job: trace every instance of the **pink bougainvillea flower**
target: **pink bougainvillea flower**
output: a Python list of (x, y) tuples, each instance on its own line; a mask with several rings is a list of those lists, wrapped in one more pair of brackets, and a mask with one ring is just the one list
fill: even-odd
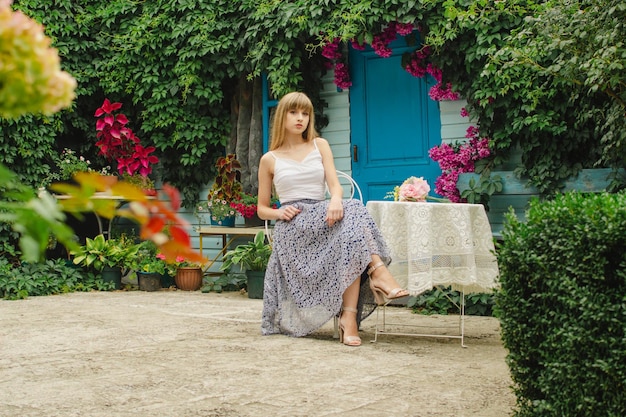
[(322, 56), (330, 60), (340, 59), (342, 55), (339, 49), (340, 42), (340, 38), (334, 38), (333, 41), (326, 44), (324, 46), (322, 49)]
[(413, 27), (414, 29), (413, 23), (402, 23), (396, 22), (395, 27), (397, 35), (398, 34), (402, 36), (404, 36), (408, 35), (413, 32)]
[(348, 67), (342, 63), (337, 63), (335, 69), (335, 83), (339, 88), (344, 89), (349, 88), (352, 84), (350, 79)]
[(439, 194), (454, 202), (461, 202), (462, 200), (456, 185), (457, 180), (460, 173), (474, 172), (476, 161), (489, 157), (491, 153), (489, 149), (489, 138), (480, 138), (478, 127), (470, 126), (467, 130), (466, 136), (469, 140), (466, 142), (452, 146), (450, 144), (444, 143), (439, 146), (431, 148), (429, 151), (430, 158), (439, 163), (442, 173), (435, 182), (435, 191)]

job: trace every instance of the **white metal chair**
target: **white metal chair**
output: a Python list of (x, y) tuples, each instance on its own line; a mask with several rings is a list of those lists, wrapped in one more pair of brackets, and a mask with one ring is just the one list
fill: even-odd
[(351, 198), (358, 198), (362, 203), (363, 201), (362, 193), (359, 186), (355, 180), (348, 174), (342, 171), (337, 170), (337, 175), (340, 182), (344, 188), (344, 192), (346, 191), (346, 187), (348, 187), (348, 193), (343, 195), (344, 197)]
[[(341, 184), (344, 189), (344, 198), (348, 199), (357, 198), (362, 202), (363, 202), (362, 192), (357, 182), (348, 174), (342, 171), (337, 170), (337, 175)], [(334, 316), (334, 332), (333, 337), (338, 339), (339, 335), (338, 328), (339, 330), (338, 317)], [(269, 226), (269, 221), (265, 219), (265, 233), (268, 240), (271, 244), (271, 230)], [(327, 193), (328, 195), (328, 188)]]

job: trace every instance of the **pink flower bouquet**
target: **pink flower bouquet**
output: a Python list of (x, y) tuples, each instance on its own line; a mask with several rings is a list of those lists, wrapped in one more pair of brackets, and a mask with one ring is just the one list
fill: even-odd
[(403, 182), (398, 191), (399, 197), (399, 201), (404, 201), (421, 202), (425, 201), (427, 196), (430, 191), (430, 187), (427, 182), (423, 177), (416, 177), (412, 176)]
[(449, 202), (449, 199), (433, 197), (428, 195), (431, 189), (427, 181), (422, 178), (424, 177), (418, 177), (412, 176), (407, 179), (399, 186), (394, 187), (394, 189), (386, 194), (385, 198), (393, 198), (394, 201), (409, 202), (424, 202), (428, 200), (439, 202)]

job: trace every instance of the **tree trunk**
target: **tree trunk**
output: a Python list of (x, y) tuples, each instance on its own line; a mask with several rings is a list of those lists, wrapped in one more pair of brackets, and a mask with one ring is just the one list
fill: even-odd
[(227, 151), (234, 152), (242, 165), (241, 174), (241, 181), (244, 191), (255, 195), (258, 190), (258, 171), (259, 161), (263, 153), (262, 132), (262, 86), (261, 79), (257, 77), (252, 82), (247, 80), (246, 76), (242, 75), (239, 80), (231, 108), (231, 118), (232, 126), (230, 142)]

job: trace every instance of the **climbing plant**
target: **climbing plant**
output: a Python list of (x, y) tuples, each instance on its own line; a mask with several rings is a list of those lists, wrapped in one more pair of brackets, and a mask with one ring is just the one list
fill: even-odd
[[(494, 156), (490, 163), (480, 165), (486, 174), (508, 156), (508, 151), (518, 146), (522, 153), (522, 163), (516, 174), (528, 176), (531, 184), (543, 192), (556, 191), (562, 181), (584, 168), (602, 166), (624, 167), (624, 123), (623, 90), (626, 78), (622, 69), (626, 61), (626, 28), (621, 23), (626, 15), (624, 3), (614, 0), (588, 1), (530, 1), (514, 0), (505, 2), (473, 2), (467, 7), (460, 2), (445, 2), (445, 22), (432, 26), (426, 41), (436, 49), (431, 60), (442, 68), (444, 76), (468, 99), (468, 110), (478, 123), (482, 135), (489, 137)], [(621, 90), (621, 100), (614, 97)]]
[[(423, 63), (440, 69), (441, 84), (468, 100), (467, 111), (492, 149), (489, 161), (476, 166), (487, 173), (509, 155), (508, 151), (516, 146), (522, 149), (522, 165), (517, 172), (528, 176), (537, 188), (547, 191), (557, 189), (560, 181), (586, 166), (623, 164), (624, 145), (623, 112), (616, 95), (623, 101), (624, 25), (624, 7), (618, 0), (582, 1), (578, 2), (515, 0), (496, 2), (481, 0), (296, 0), (288, 2), (275, 0), (157, 0), (143, 3), (127, 0), (56, 1), (53, 8), (37, 0), (16, 0), (13, 5), (42, 23), (62, 57), (63, 67), (78, 80), (77, 98), (72, 109), (65, 111), (43, 141), (59, 149), (72, 145), (82, 151), (95, 147), (93, 112), (105, 98), (125, 103), (125, 110), (143, 144), (156, 147), (163, 179), (179, 187), (189, 204), (197, 198), (199, 189), (211, 180), (214, 160), (222, 154), (229, 137), (232, 96), (239, 78), (267, 76), (272, 94), (277, 97), (292, 89), (318, 88), (305, 80), (319, 79), (319, 58), (324, 45), (338, 40), (344, 44), (373, 44), (391, 23), (410, 24), (418, 31), (422, 46), (429, 49)], [(0, 146), (10, 148), (17, 138), (1, 124)], [(22, 141), (29, 147), (29, 129), (42, 121), (25, 119), (19, 122), (26, 135)], [(572, 72), (581, 65), (566, 62), (569, 56), (576, 56), (579, 63), (591, 62), (585, 72)], [(576, 44), (590, 44), (599, 55), (593, 60)], [(46, 155), (41, 155), (38, 167), (46, 164)]]

